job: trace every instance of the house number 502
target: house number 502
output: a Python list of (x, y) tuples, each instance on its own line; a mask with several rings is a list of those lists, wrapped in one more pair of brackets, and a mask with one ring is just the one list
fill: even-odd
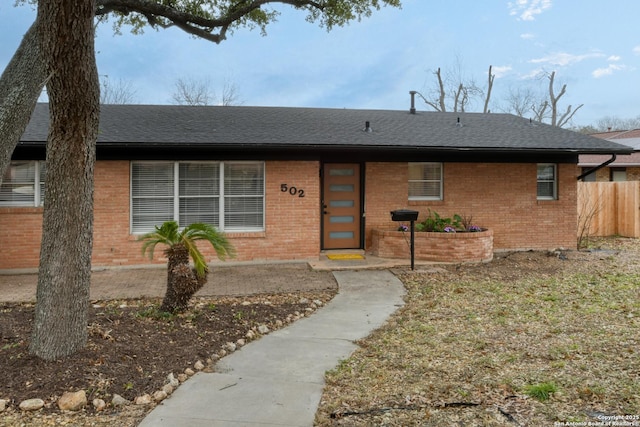
[(281, 184), (281, 192), (287, 192), (292, 196), (305, 197), (304, 190), (302, 189), (298, 189), (297, 187), (293, 186), (289, 186), (286, 184)]

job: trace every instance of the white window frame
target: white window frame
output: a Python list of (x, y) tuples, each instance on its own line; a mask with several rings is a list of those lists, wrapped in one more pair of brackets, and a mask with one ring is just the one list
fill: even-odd
[(443, 200), (443, 171), (444, 167), (442, 162), (410, 162), (407, 167), (414, 165), (431, 166), (435, 165), (439, 166), (440, 172), (440, 177), (436, 180), (415, 180), (409, 179), (408, 182), (410, 184), (413, 182), (438, 182), (439, 186), (439, 194), (436, 196), (414, 195), (408, 194), (408, 200), (415, 201), (439, 201)]
[[(135, 229), (134, 224), (134, 208), (133, 185), (134, 181), (133, 170), (135, 164), (160, 164), (171, 165), (173, 169), (172, 194), (172, 218), (169, 220), (174, 220), (180, 222), (180, 200), (189, 197), (180, 195), (180, 164), (219, 164), (218, 192), (214, 197), (218, 197), (218, 224), (211, 224), (222, 231), (245, 232), (259, 232), (265, 230), (265, 182), (266, 170), (264, 161), (233, 161), (227, 162), (205, 161), (184, 161), (178, 162), (156, 161), (132, 161), (130, 164), (130, 230), (131, 234), (143, 234), (154, 229), (143, 228)], [(231, 165), (244, 164), (260, 165), (262, 170), (261, 185), (261, 194), (249, 194), (245, 197), (252, 197), (261, 198), (262, 202), (260, 207), (261, 211), (261, 226), (233, 226), (225, 225), (225, 165)]]
[[(23, 200), (13, 201), (4, 201), (0, 200), (0, 207), (42, 207), (44, 204), (44, 189), (46, 170), (46, 165), (44, 161), (11, 161), (7, 173), (10, 174), (13, 167), (19, 163), (34, 164), (34, 175), (33, 180), (28, 183), (24, 181), (25, 187), (32, 185), (33, 187), (33, 196), (30, 201)], [(12, 185), (12, 180), (7, 181), (3, 179), (1, 186), (5, 188)]]
[[(537, 186), (536, 187), (537, 200), (558, 200), (558, 171), (557, 164), (551, 163), (538, 163), (536, 171), (537, 175), (537, 185), (541, 183), (552, 183), (552, 187), (553, 195), (540, 195), (539, 190)], [(553, 167), (553, 179), (540, 179), (539, 172), (540, 167), (549, 167), (549, 166)]]

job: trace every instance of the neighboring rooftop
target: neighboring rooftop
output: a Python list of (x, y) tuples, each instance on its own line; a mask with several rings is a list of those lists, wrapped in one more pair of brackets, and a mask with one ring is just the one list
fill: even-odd
[[(640, 166), (640, 129), (634, 129), (632, 130), (626, 130), (610, 131), (590, 134), (590, 136), (625, 145), (635, 150), (630, 154), (621, 154), (617, 156), (615, 161), (609, 164), (610, 167), (636, 167)], [(579, 166), (588, 167), (597, 166), (610, 159), (611, 156), (588, 154), (583, 154), (579, 156)]]
[(599, 138), (608, 140), (623, 139), (631, 139), (640, 138), (640, 129), (633, 129), (631, 130), (622, 130), (602, 132), (590, 134), (592, 136)]

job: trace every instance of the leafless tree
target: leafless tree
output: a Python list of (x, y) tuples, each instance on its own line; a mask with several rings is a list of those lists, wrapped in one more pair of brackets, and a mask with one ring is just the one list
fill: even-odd
[(236, 106), (244, 104), (240, 97), (240, 92), (238, 87), (235, 83), (228, 80), (225, 80), (222, 91), (222, 95), (220, 99), (220, 105), (225, 106)]
[(625, 119), (613, 116), (605, 116), (597, 121), (595, 126), (598, 131), (631, 130), (640, 128), (640, 116), (633, 118), (629, 118)]
[(199, 80), (192, 78), (178, 78), (175, 83), (175, 90), (172, 95), (172, 99), (176, 104), (181, 105), (201, 106), (210, 105), (215, 98), (215, 94), (210, 89), (211, 85), (209, 79)]
[(587, 247), (589, 243), (589, 239), (592, 235), (594, 222), (598, 215), (603, 209), (604, 192), (602, 191), (597, 195), (592, 192), (599, 187), (590, 187), (590, 183), (586, 183), (580, 182), (578, 186), (577, 200), (578, 206), (578, 234), (577, 238), (578, 248), (582, 248)]
[(492, 67), (490, 64), (488, 72), (488, 83), (487, 88), (484, 105), (483, 113), (489, 113), (489, 104), (492, 90), (494, 81), (495, 79), (495, 74), (492, 74)]
[(510, 88), (506, 98), (506, 106), (502, 108), (503, 111), (514, 114), (520, 117), (527, 117), (532, 112), (532, 108), (536, 103), (536, 96), (530, 88), (522, 87)]
[(207, 78), (202, 79), (186, 78), (187, 79), (178, 78), (175, 84), (175, 90), (172, 95), (173, 102), (179, 105), (185, 105), (200, 106), (216, 104), (223, 106), (240, 105), (239, 94), (239, 90), (236, 84), (225, 80), (221, 97), (217, 96), (214, 90), (211, 89), (211, 81)]
[(560, 91), (556, 96), (554, 88), (555, 70), (546, 76), (549, 80), (549, 106), (551, 109), (551, 126), (563, 127), (572, 119), (575, 114), (584, 104), (581, 104), (574, 109), (569, 105), (563, 114), (558, 111), (558, 103), (560, 99), (566, 92), (566, 84), (563, 85)]
[(484, 107), (483, 112), (489, 112), (489, 103), (495, 75), (491, 74), (492, 67), (489, 67), (488, 84), (486, 93), (471, 79), (465, 78), (461, 70), (461, 63), (458, 61), (454, 72), (450, 73), (443, 77), (441, 67), (433, 72), (436, 78), (436, 86), (427, 97), (418, 91), (417, 94), (427, 105), (436, 111), (444, 112), (448, 111), (457, 112), (464, 112), (473, 107), (474, 103), (483, 98)]
[(133, 89), (131, 82), (126, 80), (120, 79), (113, 83), (111, 81), (108, 76), (104, 75), (100, 84), (100, 104), (130, 104), (135, 102), (135, 89)]

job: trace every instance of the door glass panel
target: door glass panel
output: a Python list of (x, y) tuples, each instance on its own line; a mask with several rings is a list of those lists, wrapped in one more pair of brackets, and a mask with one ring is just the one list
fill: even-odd
[(354, 190), (354, 185), (352, 184), (334, 184), (330, 185), (330, 191), (335, 192), (353, 192)]
[(350, 168), (348, 169), (330, 169), (329, 174), (332, 176), (353, 176), (354, 174), (354, 170)]
[(354, 207), (354, 201), (352, 200), (331, 200), (329, 204), (330, 207)]
[(354, 237), (354, 233), (350, 231), (342, 231), (340, 232), (330, 232), (329, 234), (330, 238), (335, 239), (353, 239)]
[(331, 216), (330, 219), (330, 223), (353, 223), (355, 217), (351, 216)]

